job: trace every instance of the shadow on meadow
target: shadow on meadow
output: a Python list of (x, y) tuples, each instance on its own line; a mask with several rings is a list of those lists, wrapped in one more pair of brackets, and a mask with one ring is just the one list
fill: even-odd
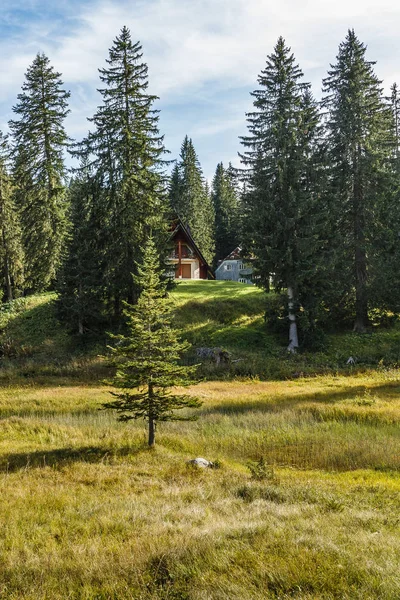
[(102, 446), (69, 447), (53, 449), (54, 450), (16, 453), (0, 456), (0, 472), (13, 472), (25, 469), (49, 467), (56, 469), (61, 468), (74, 463), (98, 463), (111, 461), (122, 457), (137, 455), (148, 448), (143, 442), (135, 446), (130, 445), (116, 448), (109, 448)]
[(70, 342), (68, 334), (57, 319), (56, 312), (55, 300), (45, 295), (33, 299), (29, 298), (24, 302), (15, 305), (9, 312), (0, 332), (0, 353), (3, 358), (21, 358), (41, 354), (50, 354), (54, 357), (62, 355), (70, 349)]
[(358, 408), (373, 409), (377, 399), (381, 398), (387, 401), (398, 399), (400, 388), (398, 382), (392, 382), (366, 387), (365, 385), (347, 386), (338, 390), (330, 390), (295, 394), (278, 397), (261, 398), (256, 400), (247, 399), (242, 402), (224, 402), (220, 404), (200, 409), (200, 415), (220, 414), (225, 415), (235, 415), (257, 412), (276, 413), (296, 409), (301, 410), (315, 404), (319, 404), (327, 408), (334, 408), (336, 403), (349, 400), (349, 407)]

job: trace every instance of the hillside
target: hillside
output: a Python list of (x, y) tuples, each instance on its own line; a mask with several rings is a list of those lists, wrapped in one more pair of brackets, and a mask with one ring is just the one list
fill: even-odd
[[(218, 345), (228, 349), (236, 363), (218, 367), (204, 360), (202, 373), (213, 379), (189, 388), (188, 393), (203, 400), (195, 422), (159, 423), (156, 448), (148, 451), (144, 422), (119, 423), (113, 411), (101, 410), (110, 390), (98, 382), (104, 374), (104, 342), (80, 342), (57, 321), (53, 295), (47, 294), (16, 301), (1, 312), (0, 467), (0, 597), (9, 600), (272, 600), (294, 598), (301, 600), (398, 600), (399, 584), (400, 410), (398, 369), (382, 365), (370, 370), (380, 352), (395, 357), (398, 329), (377, 332), (372, 336), (332, 335), (325, 353), (286, 357), (284, 340), (267, 332), (263, 319), (266, 297), (259, 290), (239, 284), (212, 282), (183, 282), (174, 290), (175, 323), (195, 347)], [(287, 380), (295, 368), (326, 369), (335, 359), (345, 373)], [(198, 455), (214, 461), (216, 469), (199, 470), (186, 463)], [(344, 364), (345, 353), (355, 349), (364, 362), (357, 368)], [(277, 372), (284, 381), (258, 381), (255, 373), (266, 378)], [(194, 350), (187, 360), (195, 360)]]
[[(400, 328), (398, 324), (387, 328), (375, 327), (369, 335), (358, 335), (348, 331), (327, 334), (323, 349), (317, 352), (301, 352), (295, 356), (288, 356), (286, 349), (286, 337), (269, 331), (264, 319), (266, 308), (275, 298), (274, 294), (267, 295), (257, 288), (233, 282), (213, 281), (190, 281), (178, 283), (171, 296), (175, 309), (174, 324), (193, 347), (185, 359), (189, 363), (199, 363), (195, 350), (200, 347), (221, 347), (231, 354), (231, 363), (217, 366), (206, 360), (201, 360), (200, 375), (213, 379), (244, 377), (267, 379), (284, 379), (306, 375), (341, 372), (345, 373), (397, 367), (400, 363)], [(15, 377), (32, 378), (44, 377), (71, 378), (96, 381), (105, 375), (105, 360), (100, 357), (106, 353), (107, 335), (100, 338), (90, 333), (82, 339), (66, 330), (57, 319), (54, 294), (50, 293), (16, 300), (10, 304), (3, 305), (0, 315), (0, 377), (4, 382)], [(347, 365), (350, 356), (356, 360), (355, 365)]]

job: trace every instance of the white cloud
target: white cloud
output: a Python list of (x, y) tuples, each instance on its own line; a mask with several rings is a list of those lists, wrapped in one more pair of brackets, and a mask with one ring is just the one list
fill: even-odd
[[(52, 61), (68, 83), (97, 82), (97, 68), (103, 65), (113, 39), (124, 23), (130, 27), (134, 39), (139, 39), (144, 43), (145, 59), (149, 62), (152, 89), (159, 94), (187, 94), (189, 88), (197, 88), (211, 81), (223, 81), (233, 85), (241, 85), (254, 81), (278, 36), (282, 34), (293, 48), (304, 69), (327, 68), (327, 60), (332, 62), (339, 41), (344, 37), (347, 27), (353, 26), (369, 32), (372, 39), (379, 36), (381, 44), (383, 31), (378, 25), (383, 19), (387, 46), (397, 38), (397, 18), (400, 14), (400, 6), (392, 0), (381, 0), (379, 7), (376, 1), (312, 0), (284, 0), (277, 4), (267, 0), (193, 0), (186, 2), (179, 0), (149, 0), (140, 2), (122, 1), (118, 2), (102, 1), (82, 8), (77, 17), (80, 24), (73, 28), (73, 23), (66, 21), (65, 31), (54, 38), (51, 31), (51, 22), (42, 22), (27, 29), (23, 48), (12, 47), (11, 52), (6, 50), (0, 69), (7, 87), (14, 87), (16, 79), (21, 77), (21, 64), (28, 65), (37, 50), (45, 50), (51, 57)], [(2, 50), (6, 49), (10, 41), (2, 41)]]
[[(72, 112), (68, 120), (70, 135), (79, 137), (89, 129), (85, 117), (91, 115), (100, 99), (94, 89), (100, 85), (97, 69), (105, 65), (109, 46), (124, 24), (130, 28), (134, 40), (139, 39), (143, 43), (144, 57), (149, 66), (151, 92), (160, 96), (164, 106), (204, 103), (192, 131), (202, 137), (213, 136), (236, 127), (243, 134), (244, 111), (250, 108), (250, 98), (246, 94), (247, 104), (229, 106), (229, 110), (217, 99), (220, 93), (229, 104), (229, 91), (232, 90), (232, 104), (238, 101), (234, 91), (240, 88), (255, 89), (257, 75), (261, 70), (279, 35), (285, 37), (317, 95), (329, 64), (334, 62), (339, 42), (344, 39), (348, 28), (354, 27), (361, 40), (368, 44), (368, 57), (379, 61), (376, 69), (379, 76), (387, 80), (387, 88), (393, 80), (399, 80), (400, 48), (398, 37), (400, 3), (393, 0), (332, 0), (282, 0), (278, 3), (266, 0), (91, 0), (90, 4), (66, 0), (68, 7), (63, 25), (53, 23), (50, 13), (46, 19), (46, 5), (36, 0), (31, 0), (32, 6), (41, 7), (42, 18), (33, 24), (25, 23), (24, 32), (2, 37), (0, 44), (0, 101), (11, 109), (23, 80), (24, 73), (37, 51), (42, 50), (48, 54), (56, 69), (62, 73), (66, 87), (72, 90), (71, 106)], [(183, 137), (182, 125), (176, 123), (176, 137)], [(11, 14), (16, 4), (9, 1), (7, 15)], [(20, 7), (27, 4), (18, 0)]]
[(332, 0), (284, 0), (277, 4), (267, 0), (193, 0), (186, 2), (179, 0), (152, 0), (139, 2), (126, 1), (116, 2), (103, 1), (82, 10), (79, 27), (72, 34), (67, 31), (63, 37), (57, 40), (52, 51), (53, 60), (68, 82), (97, 82), (97, 68), (103, 65), (113, 39), (123, 24), (129, 25), (134, 40), (140, 39), (144, 46), (145, 59), (149, 63), (151, 90), (164, 98), (185, 99), (201, 90), (204, 85), (217, 82), (228, 87), (254, 84), (258, 73), (263, 66), (267, 54), (271, 52), (278, 36), (283, 35), (292, 47), (302, 67), (318, 91), (321, 78), (330, 63), (334, 61), (338, 44), (345, 36), (347, 28), (354, 27), (364, 41), (380, 55), (387, 48), (385, 63), (379, 65), (380, 74), (393, 76), (400, 58), (397, 25), (400, 14), (400, 5), (391, 0), (382, 0), (378, 6), (375, 0), (356, 1)]

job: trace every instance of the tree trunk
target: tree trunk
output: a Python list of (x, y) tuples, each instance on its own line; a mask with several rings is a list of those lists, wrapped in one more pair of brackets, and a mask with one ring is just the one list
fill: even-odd
[(121, 315), (121, 307), (120, 296), (118, 292), (118, 290), (115, 294), (114, 299), (114, 317), (117, 319), (119, 319)]
[(356, 283), (356, 316), (353, 331), (359, 333), (364, 333), (367, 331), (368, 321), (368, 303), (366, 286), (367, 276), (367, 262), (366, 253), (364, 248), (357, 247), (355, 251)]
[(356, 313), (353, 331), (360, 333), (365, 333), (368, 325), (368, 307), (367, 284), (367, 261), (365, 232), (364, 197), (360, 171), (361, 165), (361, 149), (358, 145), (357, 152), (357, 158), (355, 162), (353, 191), (354, 195), (353, 203), (354, 211), (354, 231), (355, 253), (354, 257), (355, 261), (355, 288), (356, 292), (355, 309)]
[(2, 225), (2, 237), (3, 247), (5, 251), (4, 262), (5, 282), (6, 284), (7, 298), (8, 302), (13, 300), (13, 295), (11, 278), (10, 271), (10, 263), (9, 256), (4, 227), (3, 196), (3, 181), (0, 177), (0, 191), (1, 209)]
[(150, 447), (154, 447), (155, 445), (155, 422), (152, 416), (149, 417), (148, 436), (148, 446)]
[(82, 310), (81, 306), (82, 300), (82, 283), (80, 279), (79, 284), (79, 306), (78, 323), (78, 327), (79, 335), (83, 335), (84, 331), (83, 322)]
[(298, 346), (298, 337), (296, 315), (295, 313), (294, 296), (293, 288), (290, 284), (287, 289), (288, 301), (288, 307), (289, 329), (289, 344), (287, 348), (288, 352), (292, 353), (296, 353)]
[(128, 281), (128, 285), (127, 302), (132, 305), (135, 304), (135, 289), (133, 273), (134, 269), (134, 265), (133, 252), (132, 245), (129, 243), (127, 247), (127, 257), (129, 277)]
[(152, 406), (153, 398), (153, 384), (149, 382), (148, 387), (149, 401), (148, 424), (148, 447), (155, 447), (155, 423), (153, 411), (153, 404)]
[[(10, 273), (10, 268), (8, 252), (6, 250), (5, 254), (4, 265), (5, 279), (7, 295), (7, 299), (9, 302), (13, 300), (13, 294), (11, 278)], [(3, 241), (4, 239), (4, 234), (3, 236)]]

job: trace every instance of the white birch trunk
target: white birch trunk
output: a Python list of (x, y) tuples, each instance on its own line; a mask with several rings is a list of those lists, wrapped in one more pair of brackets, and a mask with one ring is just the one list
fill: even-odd
[(298, 338), (296, 317), (294, 307), (294, 297), (293, 288), (289, 285), (287, 289), (288, 299), (288, 306), (289, 328), (289, 344), (287, 348), (288, 352), (292, 353), (296, 353), (298, 346)]

